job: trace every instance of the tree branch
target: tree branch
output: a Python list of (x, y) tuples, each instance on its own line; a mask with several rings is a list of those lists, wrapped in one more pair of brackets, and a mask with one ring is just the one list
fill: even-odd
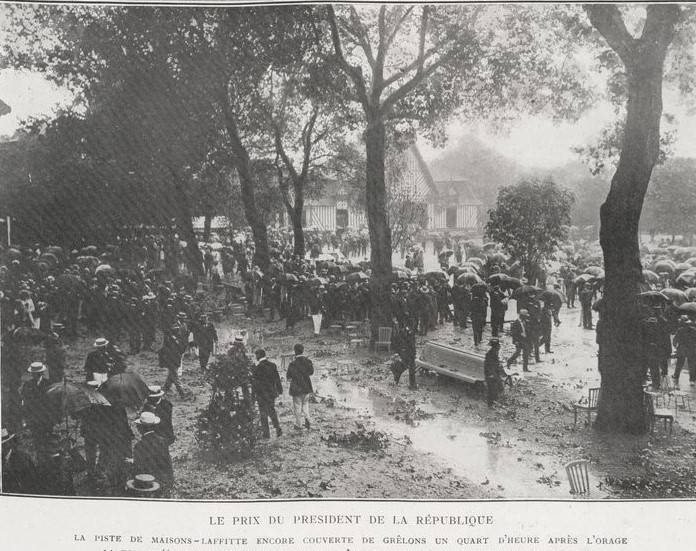
[(342, 47), (340, 35), (333, 6), (329, 5), (327, 8), (328, 19), (331, 31), (332, 42), (336, 56), (339, 65), (352, 80), (356, 88), (358, 99), (366, 110), (369, 109), (369, 100), (364, 79), (360, 68), (350, 65), (345, 58)]
[(607, 43), (619, 56), (625, 65), (631, 64), (634, 51), (635, 40), (628, 31), (626, 27), (620, 12), (617, 6), (612, 4), (590, 4), (584, 6), (591, 23), (605, 39)]

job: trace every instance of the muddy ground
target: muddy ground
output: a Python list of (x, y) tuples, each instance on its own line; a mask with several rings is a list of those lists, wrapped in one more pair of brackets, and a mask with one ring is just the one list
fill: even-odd
[[(696, 416), (680, 405), (671, 437), (660, 425), (653, 434), (640, 437), (602, 436), (589, 427), (582, 413), (574, 426), (572, 402), (587, 394), (588, 387), (599, 386), (593, 332), (578, 328), (579, 311), (562, 309), (562, 325), (554, 331), (554, 354), (542, 354), (542, 363), (531, 366), (532, 372), (521, 378), (492, 409), (473, 388), (434, 374), (418, 373), (418, 390), (408, 390), (406, 373), (396, 387), (388, 367), (390, 356), (351, 346), (346, 334), (311, 336), (310, 319), (298, 324), (291, 334), (285, 332), (283, 322), (269, 323), (237, 317), (217, 324), (221, 342), (230, 342), (233, 329), (263, 329), (267, 355), (280, 366), (280, 353), (291, 351), (294, 342), (305, 342), (306, 354), (314, 361), (316, 402), (311, 405), (312, 430), (294, 431), (291, 401), (286, 392), (276, 405), (284, 435), (259, 442), (249, 457), (214, 460), (199, 453), (196, 438), (196, 421), (211, 395), (194, 358), (185, 358), (182, 381), (194, 394), (186, 401), (171, 393), (177, 442), (171, 447), (177, 484), (171, 497), (205, 499), (310, 498), (406, 498), (425, 499), (570, 498), (563, 464), (572, 459), (589, 459), (593, 498), (640, 498), (695, 497)], [(162, 384), (167, 373), (158, 367), (156, 352), (145, 352), (129, 357), (129, 365), (151, 384)], [(94, 336), (87, 334), (68, 345), (69, 376), (82, 380), (82, 366)], [(429, 334), (427, 338), (474, 351), (471, 332), (445, 325)], [(80, 495), (100, 494), (79, 475), (75, 481)], [(683, 374), (681, 383), (696, 408), (696, 395)], [(506, 335), (501, 356), (506, 358), (513, 349)]]

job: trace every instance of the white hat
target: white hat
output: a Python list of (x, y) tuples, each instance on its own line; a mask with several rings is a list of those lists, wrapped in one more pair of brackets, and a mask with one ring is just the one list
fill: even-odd
[(30, 366), (27, 371), (30, 373), (41, 373), (46, 371), (47, 367), (41, 362), (33, 362)]
[(97, 338), (94, 342), (94, 346), (97, 347), (104, 347), (109, 344), (109, 341), (107, 339), (103, 338)]
[(13, 433), (9, 433), (9, 432), (6, 428), (2, 428), (1, 433), (1, 443), (4, 444), (8, 443), (9, 441), (13, 439), (15, 435)]
[(157, 385), (152, 385), (154, 386), (148, 386), (148, 389), (149, 393), (148, 398), (158, 398), (164, 396), (164, 392), (161, 387)]
[(146, 493), (154, 492), (160, 489), (160, 484), (156, 481), (154, 476), (147, 474), (138, 474), (132, 479), (127, 481), (126, 485), (129, 489), (137, 492)]
[(160, 423), (160, 418), (152, 412), (146, 412), (142, 412), (139, 418), (135, 420), (135, 424), (142, 426), (151, 426), (156, 425)]

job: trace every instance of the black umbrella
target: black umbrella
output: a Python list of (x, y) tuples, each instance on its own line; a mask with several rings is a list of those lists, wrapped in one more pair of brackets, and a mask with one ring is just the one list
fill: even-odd
[(541, 289), (533, 286), (527, 285), (523, 285), (513, 291), (510, 298), (515, 300), (526, 297), (533, 296), (541, 291)]
[(678, 310), (684, 312), (692, 313), (696, 313), (696, 302), (686, 302), (678, 307)]
[(98, 405), (111, 406), (110, 402), (102, 394), (87, 386), (65, 381), (67, 382), (56, 383), (52, 385), (46, 390), (45, 397), (50, 409), (53, 414), (55, 419), (62, 419), (69, 415), (73, 416), (77, 413), (93, 405)]
[(119, 404), (127, 407), (140, 408), (147, 397), (149, 393), (148, 385), (139, 374), (130, 371), (111, 376), (102, 385), (100, 391), (112, 404)]
[(482, 279), (476, 274), (472, 273), (463, 273), (457, 277), (457, 282), (464, 282), (465, 284), (472, 285), (482, 283)]
[(350, 273), (345, 277), (345, 281), (349, 283), (364, 281), (368, 280), (369, 276), (363, 272), (359, 271), (357, 272)]

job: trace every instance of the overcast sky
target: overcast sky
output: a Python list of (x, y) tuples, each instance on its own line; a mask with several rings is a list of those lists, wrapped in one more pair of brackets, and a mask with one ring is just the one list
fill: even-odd
[[(525, 166), (550, 167), (563, 164), (575, 158), (570, 147), (590, 142), (603, 124), (611, 120), (611, 110), (608, 105), (601, 105), (574, 124), (555, 125), (549, 119), (526, 117), (521, 119), (504, 135), (497, 135), (482, 126), (473, 127), (454, 120), (449, 126), (449, 138), (447, 147), (452, 147), (460, 136), (468, 131), (474, 130), (483, 141), (498, 151)], [(0, 136), (11, 136), (18, 127), (22, 119), (43, 114), (49, 114), (58, 106), (69, 103), (69, 95), (37, 75), (5, 70), (0, 72), (0, 99), (12, 107), (12, 112), (0, 118)], [(664, 101), (664, 111), (676, 114), (678, 123), (678, 136), (675, 148), (675, 155), (696, 157), (696, 117), (688, 116), (685, 108), (675, 95), (666, 90)], [(432, 148), (426, 140), (419, 140), (419, 146), (426, 161), (431, 161), (447, 149)]]

